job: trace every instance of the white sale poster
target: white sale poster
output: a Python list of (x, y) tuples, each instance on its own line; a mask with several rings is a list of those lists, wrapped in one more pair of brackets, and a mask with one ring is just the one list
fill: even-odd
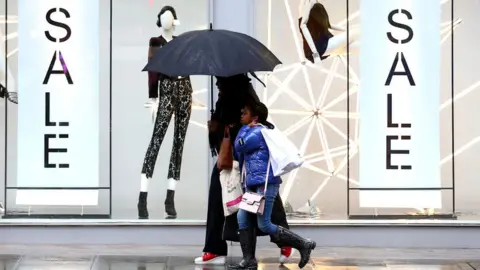
[(25, 189), (17, 191), (16, 204), (31, 205), (98, 205), (98, 191), (85, 189), (98, 187), (99, 183), (99, 6), (98, 0), (18, 0), (18, 25), (19, 53), (18, 90), (19, 94), (18, 117), (18, 157), (17, 186)]
[(361, 34), (360, 65), (361, 86), (360, 91), (360, 150), (359, 154), (360, 176), (360, 187), (367, 190), (360, 190), (360, 207), (423, 208), (441, 208), (441, 191), (440, 166), (439, 110), (440, 98), (440, 0), (360, 0), (360, 30)]

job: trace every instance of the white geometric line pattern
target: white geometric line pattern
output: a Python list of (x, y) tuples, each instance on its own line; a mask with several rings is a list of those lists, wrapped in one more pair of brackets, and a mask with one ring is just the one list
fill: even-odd
[[(271, 121), (275, 124), (283, 123), (282, 118), (289, 115), (296, 115), (300, 117), (295, 123), (283, 129), (284, 133), (288, 136), (305, 127), (303, 140), (295, 142), (307, 160), (301, 169), (294, 171), (287, 176), (281, 197), (287, 203), (299, 170), (309, 170), (319, 174), (323, 178), (318, 188), (309, 195), (306, 194), (306, 205), (310, 204), (322, 191), (332, 178), (337, 178), (358, 185), (357, 181), (339, 173), (347, 166), (347, 158), (353, 158), (358, 152), (359, 126), (358, 103), (354, 106), (350, 105), (350, 123), (354, 125), (350, 138), (341, 130), (345, 127), (338, 127), (333, 123), (333, 119), (347, 119), (347, 111), (337, 111), (333, 108), (340, 103), (346, 103), (347, 91), (327, 102), (326, 98), (330, 93), (334, 80), (340, 80), (346, 82), (347, 78), (337, 72), (340, 65), (347, 69), (347, 62), (345, 56), (337, 56), (322, 62), (322, 66), (312, 64), (304, 58), (300, 34), (298, 30), (298, 18), (292, 17), (292, 11), (289, 4), (289, 0), (279, 1), (268, 0), (268, 18), (267, 47), (272, 49), (273, 24), (277, 23), (272, 21), (273, 2), (277, 5), (283, 4), (287, 14), (291, 33), (282, 33), (283, 40), (289, 37), (293, 39), (298, 55), (298, 61), (278, 68), (272, 73), (265, 75), (264, 80), (267, 84), (262, 96), (264, 101), (270, 109)], [(351, 97), (358, 95), (360, 79), (352, 65), (348, 66), (350, 73), (350, 83), (351, 87), (349, 93)], [(307, 93), (303, 97), (289, 87), (294, 77), (301, 72)], [(326, 134), (327, 129), (334, 132), (335, 136), (343, 138), (345, 143), (349, 138), (350, 144), (350, 157), (347, 157), (347, 145), (333, 147), (328, 143), (332, 140)], [(308, 144), (315, 135), (319, 138), (322, 151), (305, 155)], [(442, 45), (451, 35), (451, 21), (441, 23), (440, 29), (441, 41)], [(324, 74), (325, 78), (322, 85), (313, 89), (309, 75), (312, 70), (318, 74)], [(296, 107), (292, 109), (283, 108), (275, 103), (281, 95), (286, 95)], [(480, 81), (455, 96), (453, 102), (480, 87)], [(480, 141), (480, 136), (459, 149), (455, 154), (459, 154)], [(447, 108), (453, 101), (449, 100), (440, 106), (440, 110)], [(350, 16), (350, 22), (361, 14), (357, 11)], [(460, 25), (462, 20), (458, 19), (453, 22), (454, 29)], [(334, 25), (346, 27), (347, 21), (343, 20)], [(450, 155), (442, 159), (441, 166), (453, 157)], [(320, 166), (313, 164), (321, 161), (326, 165)], [(450, 0), (440, 0), (442, 6)], [(279, 77), (284, 78), (282, 82)]]

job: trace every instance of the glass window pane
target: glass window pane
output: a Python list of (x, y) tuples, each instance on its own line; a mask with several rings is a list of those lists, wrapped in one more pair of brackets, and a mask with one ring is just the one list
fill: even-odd
[[(150, 38), (162, 36), (162, 30), (156, 25), (158, 13), (167, 2), (159, 1), (140, 1), (133, 3), (127, 0), (114, 0), (113, 12), (112, 85), (113, 89), (112, 104), (112, 134), (113, 218), (138, 218), (137, 207), (141, 185), (141, 175), (145, 156), (151, 139), (155, 124), (154, 116), (156, 112), (150, 108), (145, 108), (144, 104), (150, 102), (149, 97), (148, 77), (146, 72), (141, 72), (147, 61)], [(158, 157), (149, 159), (147, 168), (154, 168), (153, 176), (149, 182), (148, 193), (148, 207), (150, 219), (163, 219), (165, 210), (164, 204), (170, 177), (179, 177), (176, 173), (169, 172), (172, 149), (179, 153), (183, 143), (183, 155), (174, 158), (173, 166), (181, 167), (180, 181), (176, 187), (174, 201), (179, 220), (205, 220), (208, 182), (211, 169), (208, 164), (209, 155), (206, 125), (208, 114), (208, 107), (209, 78), (205, 76), (192, 76), (191, 80), (193, 101), (190, 120), (188, 124), (186, 137), (175, 141), (175, 124), (184, 121), (185, 114), (180, 114), (164, 121), (159, 130), (153, 137), (155, 147), (159, 147)], [(193, 30), (209, 28), (208, 0), (191, 1), (183, 0), (171, 2), (180, 22), (180, 26), (175, 26), (174, 35)], [(162, 102), (170, 100), (173, 93), (163, 89), (159, 96), (165, 97), (160, 104), (160, 108), (175, 109), (181, 104), (176, 102), (173, 106)], [(148, 155), (152, 156), (157, 154), (158, 148), (149, 150)], [(164, 139), (159, 133), (169, 125)], [(179, 91), (176, 86), (172, 91)]]

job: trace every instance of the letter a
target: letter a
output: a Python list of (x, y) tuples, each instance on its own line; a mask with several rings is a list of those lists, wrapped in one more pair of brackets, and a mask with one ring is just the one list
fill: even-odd
[(58, 51), (59, 55), (60, 62), (62, 67), (62, 70), (53, 70), (54, 66), (55, 63), (57, 58), (56, 57), (57, 51), (55, 51), (50, 64), (43, 82), (43, 84), (48, 84), (50, 77), (50, 75), (55, 74), (64, 74), (67, 80), (68, 84), (73, 84), (73, 81), (71, 77), (67, 66), (62, 55), (61, 51)]

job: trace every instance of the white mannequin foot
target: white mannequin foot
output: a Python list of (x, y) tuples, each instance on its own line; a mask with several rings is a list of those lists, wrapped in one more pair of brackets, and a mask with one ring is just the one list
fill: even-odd
[(169, 179), (168, 180), (168, 185), (167, 189), (170, 190), (176, 191), (174, 190), (176, 190), (176, 186), (178, 181), (172, 178), (171, 178)]
[(141, 174), (141, 181), (140, 192), (148, 192), (149, 185), (150, 179), (151, 178), (147, 178), (146, 174)]

